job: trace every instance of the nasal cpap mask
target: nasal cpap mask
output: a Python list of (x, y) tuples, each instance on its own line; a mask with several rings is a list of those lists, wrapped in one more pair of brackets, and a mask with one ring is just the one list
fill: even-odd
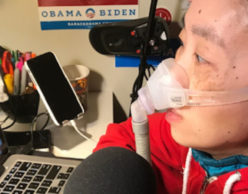
[(131, 107), (132, 119), (132, 126), (135, 137), (136, 148), (136, 152), (144, 158), (149, 162), (151, 162), (150, 154), (149, 133), (149, 126), (148, 121), (147, 114), (152, 114), (156, 110), (161, 111), (165, 111), (170, 108), (178, 108), (188, 106), (215, 106), (220, 105), (237, 103), (243, 101), (248, 101), (248, 87), (243, 88), (235, 90), (223, 91), (200, 91), (188, 89), (190, 84), (188, 75), (184, 68), (175, 62), (174, 59), (170, 58), (161, 62), (147, 82), (146, 86), (142, 88), (138, 92), (138, 99), (132, 103)]
[(159, 64), (157, 68), (147, 82), (147, 85), (138, 91), (138, 101), (144, 108), (148, 114), (152, 113), (156, 110), (160, 111), (165, 110), (171, 108), (178, 108), (186, 106), (214, 106), (227, 104), (231, 104), (239, 102), (248, 100), (248, 87), (244, 88), (235, 90), (227, 91), (203, 91), (191, 90), (184, 87), (189, 85), (189, 79), (187, 74), (184, 69), (180, 65), (176, 64), (173, 58), (170, 58), (163, 61)]

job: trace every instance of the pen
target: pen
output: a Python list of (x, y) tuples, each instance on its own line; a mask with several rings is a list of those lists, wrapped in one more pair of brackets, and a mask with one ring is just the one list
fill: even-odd
[(24, 66), (23, 66), (21, 70), (21, 77), (20, 90), (20, 94), (24, 94), (26, 88), (27, 80), (27, 72)]
[(4, 51), (2, 59), (2, 66), (1, 64), (2, 69), (5, 74), (9, 74), (8, 73), (13, 75), (14, 74), (14, 70), (13, 66), (11, 62), (11, 53), (8, 51)]
[(11, 53), (11, 63), (13, 66), (13, 68), (15, 68), (14, 65), (16, 62), (14, 55), (15, 55), (15, 51), (12, 50), (10, 53)]
[(9, 94), (13, 94), (13, 89), (14, 91), (13, 86), (13, 75), (9, 73), (8, 73), (4, 75), (4, 81), (7, 88), (7, 90)]
[(16, 51), (18, 50), (14, 51), (14, 58), (17, 63), (18, 59), (18, 51)]
[(16, 68), (14, 70), (14, 95), (18, 95), (19, 94), (20, 86), (20, 71), (18, 67), (17, 69), (17, 64), (19, 63), (16, 63)]

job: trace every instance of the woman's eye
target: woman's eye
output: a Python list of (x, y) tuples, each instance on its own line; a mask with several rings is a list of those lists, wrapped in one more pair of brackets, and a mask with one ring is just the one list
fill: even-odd
[(207, 63), (207, 61), (200, 56), (196, 54), (196, 57), (199, 63)]

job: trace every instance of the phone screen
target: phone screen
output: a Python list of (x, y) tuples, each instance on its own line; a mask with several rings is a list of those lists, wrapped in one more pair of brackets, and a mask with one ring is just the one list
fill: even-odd
[(68, 120), (76, 119), (79, 114), (84, 112), (83, 108), (78, 99), (68, 79), (59, 64), (54, 54), (50, 52), (47, 53), (43, 54), (32, 59), (28, 60), (26, 64), (28, 67), (27, 69), (31, 77), (34, 81), (37, 87), (38, 91), (42, 98), (49, 111), (49, 107), (52, 115), (56, 118), (55, 125), (57, 121), (61, 125), (63, 121)]

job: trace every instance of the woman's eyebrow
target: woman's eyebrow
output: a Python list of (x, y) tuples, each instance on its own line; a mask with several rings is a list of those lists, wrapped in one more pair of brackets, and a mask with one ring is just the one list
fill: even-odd
[(201, 26), (193, 25), (191, 29), (192, 33), (201, 37), (214, 43), (223, 48), (225, 48), (225, 44), (223, 39), (220, 37), (218, 35), (214, 29), (210, 27), (205, 27)]

